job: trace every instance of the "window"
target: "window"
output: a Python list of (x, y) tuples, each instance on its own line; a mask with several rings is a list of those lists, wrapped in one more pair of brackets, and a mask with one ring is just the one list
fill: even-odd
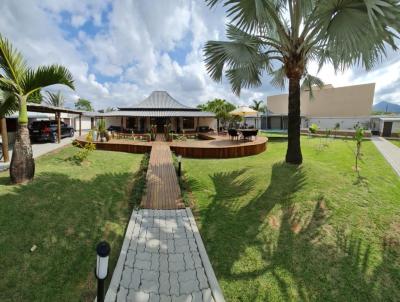
[(193, 117), (189, 117), (187, 118), (183, 118), (183, 128), (186, 129), (194, 129), (194, 119)]

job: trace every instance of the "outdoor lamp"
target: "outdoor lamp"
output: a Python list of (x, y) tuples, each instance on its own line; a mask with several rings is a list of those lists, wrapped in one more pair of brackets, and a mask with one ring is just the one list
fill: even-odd
[(96, 250), (97, 254), (96, 271), (96, 276), (98, 280), (97, 298), (97, 302), (103, 302), (104, 300), (104, 280), (106, 279), (108, 272), (108, 265), (110, 250), (111, 250), (110, 246), (106, 241), (102, 241), (97, 245)]
[(182, 156), (180, 155), (179, 154), (177, 158), (178, 162), (178, 176), (181, 177), (181, 166)]

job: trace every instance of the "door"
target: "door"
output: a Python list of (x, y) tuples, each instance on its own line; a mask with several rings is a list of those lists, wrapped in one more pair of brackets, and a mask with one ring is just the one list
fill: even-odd
[(393, 122), (384, 122), (382, 136), (386, 137), (390, 137), (391, 135)]

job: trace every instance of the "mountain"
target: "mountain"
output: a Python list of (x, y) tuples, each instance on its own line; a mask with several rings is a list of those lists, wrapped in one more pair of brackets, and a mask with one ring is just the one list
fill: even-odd
[(392, 113), (400, 113), (400, 105), (397, 104), (384, 101), (374, 105), (373, 107), (373, 111), (385, 112)]

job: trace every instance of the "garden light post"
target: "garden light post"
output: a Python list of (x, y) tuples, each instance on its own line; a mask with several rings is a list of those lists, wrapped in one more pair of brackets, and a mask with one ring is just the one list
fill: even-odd
[(178, 177), (181, 177), (181, 166), (182, 156), (180, 155), (179, 154), (177, 158), (178, 162)]
[(110, 250), (110, 246), (106, 241), (102, 241), (97, 245), (96, 250), (97, 254), (96, 271), (96, 277), (98, 281), (97, 294), (97, 302), (104, 302), (105, 291), (104, 287), (105, 288), (104, 284), (108, 274), (108, 265)]

